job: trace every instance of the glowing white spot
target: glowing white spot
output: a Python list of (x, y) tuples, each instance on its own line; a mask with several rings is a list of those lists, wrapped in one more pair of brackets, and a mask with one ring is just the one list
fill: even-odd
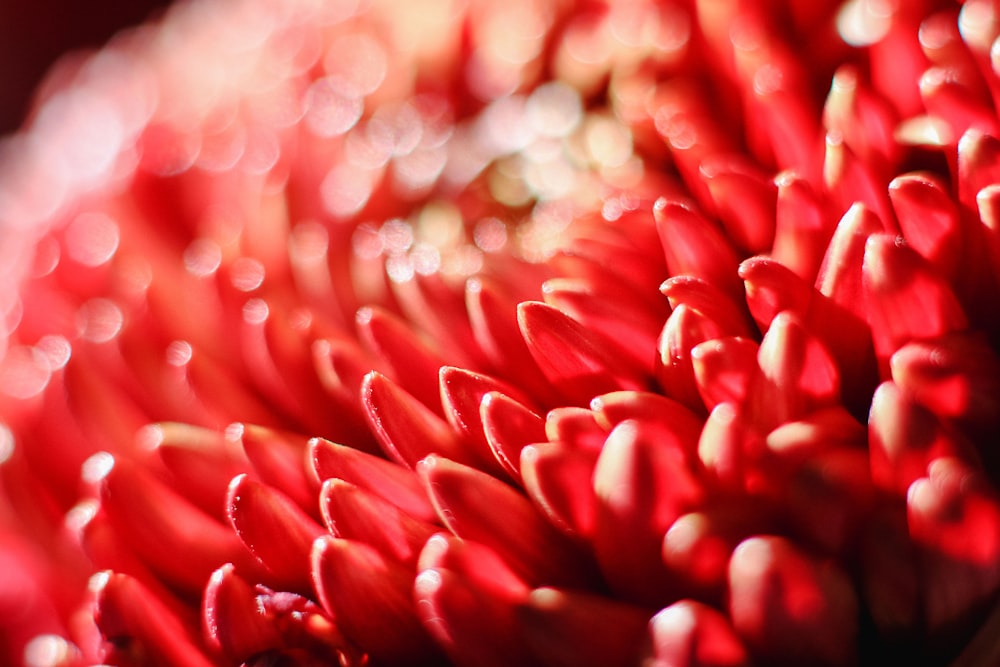
[(306, 111), (305, 122), (308, 129), (319, 137), (331, 137), (343, 134), (356, 125), (364, 110), (363, 98), (347, 92), (330, 77), (324, 77), (313, 82), (306, 93), (305, 102)]
[(84, 481), (89, 484), (97, 484), (107, 476), (113, 469), (115, 464), (115, 460), (113, 455), (105, 451), (101, 451), (94, 454), (87, 458), (82, 465), (81, 470), (81, 476)]
[(11, 430), (4, 424), (0, 422), (0, 465), (8, 461), (15, 451), (15, 439)]
[(260, 287), (264, 280), (265, 276), (265, 269), (263, 264), (259, 261), (253, 258), (247, 257), (240, 257), (233, 262), (232, 268), (231, 281), (234, 287), (239, 290), (245, 292), (250, 292), (255, 290)]
[(88, 212), (79, 215), (67, 226), (65, 240), (69, 256), (85, 266), (96, 267), (105, 263), (113, 257), (119, 245), (119, 228), (115, 221), (106, 214), (98, 212)]
[(175, 340), (168, 345), (165, 356), (168, 364), (175, 367), (183, 367), (190, 363), (193, 356), (193, 348), (188, 342), (180, 340)]
[(185, 268), (190, 274), (200, 278), (208, 277), (216, 272), (221, 265), (222, 257), (222, 251), (218, 244), (208, 239), (194, 239), (183, 252), (183, 260)]
[(84, 303), (77, 312), (76, 320), (78, 333), (83, 339), (97, 343), (105, 343), (113, 339), (121, 330), (124, 323), (124, 316), (122, 310), (110, 299), (96, 298)]

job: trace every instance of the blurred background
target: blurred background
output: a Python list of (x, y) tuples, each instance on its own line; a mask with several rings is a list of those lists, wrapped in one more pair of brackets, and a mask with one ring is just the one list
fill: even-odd
[(99, 47), (121, 28), (139, 23), (168, 4), (168, 0), (0, 0), (0, 135), (14, 131), (20, 126), (28, 110), (32, 94), (47, 70), (58, 57), (67, 51)]

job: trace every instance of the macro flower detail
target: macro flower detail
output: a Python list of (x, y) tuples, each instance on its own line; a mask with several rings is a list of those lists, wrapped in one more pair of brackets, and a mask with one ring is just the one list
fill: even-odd
[(990, 0), (896, 2), (508, 1), (188, 0), (94, 52), (65, 59), (44, 82), (26, 126), (0, 146), (0, 663), (44, 667), (86, 665), (610, 665), (689, 666), (930, 664), (991, 665), (1000, 661), (1000, 322), (993, 307), (1000, 293), (1000, 6)]

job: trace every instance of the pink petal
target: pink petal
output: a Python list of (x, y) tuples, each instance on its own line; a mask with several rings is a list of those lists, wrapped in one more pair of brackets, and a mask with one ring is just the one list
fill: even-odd
[(516, 574), (530, 584), (554, 583), (581, 586), (593, 583), (595, 577), (591, 564), (580, 549), (552, 526), (527, 498), (502, 482), (481, 472), (437, 456), (430, 456), (419, 463), (418, 472), (444, 524), (457, 536), (479, 542), (489, 547), (505, 560)]
[(325, 525), (333, 536), (366, 544), (374, 548), (385, 557), (409, 565), (415, 565), (417, 557), (429, 537), (440, 530), (438, 526), (416, 519), (394, 505), (374, 494), (343, 480), (333, 478), (325, 481), (320, 492), (319, 503)]
[(850, 580), (840, 569), (812, 558), (786, 539), (766, 536), (749, 538), (737, 547), (729, 564), (730, 614), (734, 627), (756, 659), (783, 664), (851, 665), (856, 661), (858, 634), (858, 603)]
[(412, 595), (413, 573), (411, 568), (383, 558), (375, 549), (361, 543), (328, 537), (317, 540), (312, 551), (312, 576), (321, 604), (336, 621), (337, 625), (348, 639), (380, 663), (391, 665), (440, 664), (441, 654), (419, 622)]
[(376, 456), (318, 438), (309, 441), (309, 455), (314, 476), (320, 482), (330, 479), (341, 479), (352, 484), (389, 502), (419, 520), (433, 522), (437, 520), (435, 510), (428, 499), (418, 478), (410, 469), (397, 465)]
[(273, 577), (273, 588), (307, 594), (312, 591), (308, 571), (308, 560), (313, 541), (327, 532), (288, 498), (273, 488), (251, 480), (244, 474), (232, 479), (226, 505), (227, 516), (235, 532), (250, 551), (266, 568)]

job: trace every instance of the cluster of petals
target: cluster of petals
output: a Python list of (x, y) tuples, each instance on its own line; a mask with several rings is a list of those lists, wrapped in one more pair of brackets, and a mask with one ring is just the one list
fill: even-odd
[(267, 665), (686, 666), (916, 664), (991, 665), (1000, 661), (1000, 1), (732, 0), (204, 0), (178, 3), (156, 21), (121, 34), (98, 53), (65, 59), (50, 75), (26, 128), (0, 145), (0, 662), (34, 667)]

